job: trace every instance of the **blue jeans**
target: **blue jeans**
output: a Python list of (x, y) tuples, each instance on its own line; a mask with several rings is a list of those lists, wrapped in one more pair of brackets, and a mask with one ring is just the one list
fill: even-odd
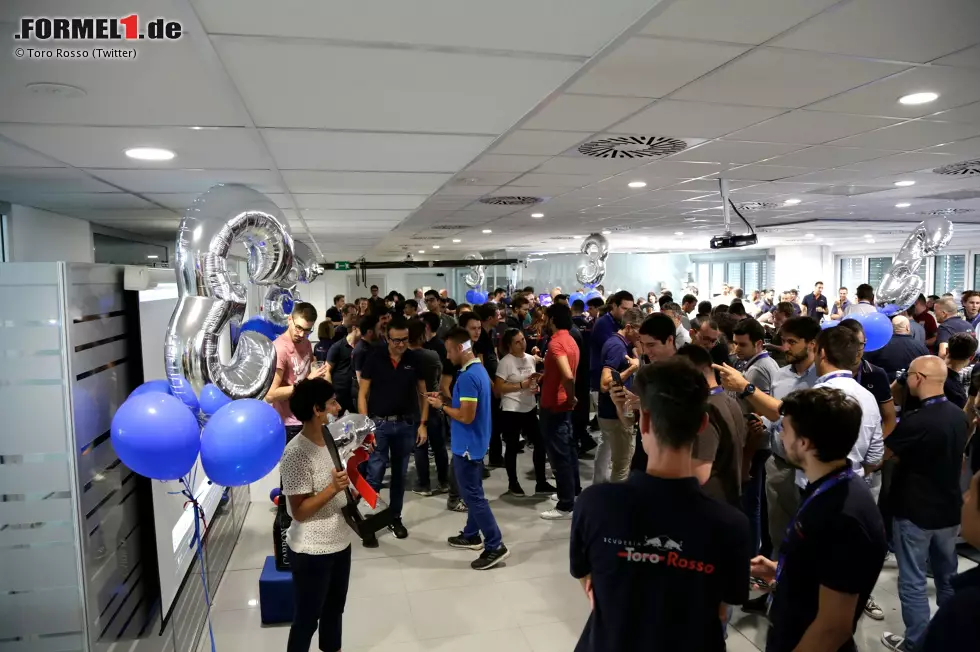
[(940, 608), (954, 595), (949, 579), (957, 572), (957, 561), (955, 551), (955, 540), (959, 527), (955, 526), (933, 530), (924, 530), (907, 520), (895, 517), (893, 527), (894, 544), (899, 571), (898, 590), (902, 608), (902, 615), (906, 630), (905, 636), (907, 644), (911, 650), (922, 638), (930, 619), (930, 610), (926, 589), (926, 561), (932, 568), (937, 595), (937, 603)]
[(502, 536), (484, 493), (482, 472), (483, 468), (482, 460), (473, 460), (454, 454), (453, 459), (453, 466), (461, 497), (468, 508), (467, 522), (463, 530), (463, 537), (474, 537), (482, 532), (485, 543), (485, 550), (495, 550), (502, 545)]
[(754, 555), (758, 555), (763, 547), (764, 539), (768, 539), (768, 511), (763, 509), (764, 499), (764, 489), (766, 482), (766, 468), (765, 464), (771, 453), (769, 450), (757, 450), (752, 460), (750, 468), (751, 478), (742, 484), (742, 509), (749, 521), (750, 531), (750, 545)]
[(574, 440), (572, 422), (572, 411), (554, 412), (542, 408), (540, 412), (542, 439), (546, 447), (550, 463), (555, 475), (559, 500), (556, 509), (563, 511), (573, 511), (575, 498), (581, 490), (577, 454), (577, 445)]
[(404, 500), (405, 482), (410, 457), (415, 446), (417, 428), (415, 424), (404, 422), (382, 422), (375, 431), (375, 449), (370, 456), (367, 463), (367, 481), (371, 487), (380, 493), (390, 454), (391, 462), (391, 480), (389, 492), (389, 503), (392, 516), (400, 519)]
[(427, 425), (428, 440), (414, 449), (417, 483), (421, 487), (430, 489), (430, 472), (428, 460), (428, 453), (431, 447), (436, 466), (438, 483), (442, 485), (448, 481), (448, 468), (449, 464), (443, 428), (443, 417), (441, 412), (432, 409)]

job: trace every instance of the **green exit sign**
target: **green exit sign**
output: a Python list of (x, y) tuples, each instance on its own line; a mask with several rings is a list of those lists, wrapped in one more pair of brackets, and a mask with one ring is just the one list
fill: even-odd
[(351, 263), (348, 261), (340, 261), (334, 263), (334, 269), (341, 271), (349, 271)]

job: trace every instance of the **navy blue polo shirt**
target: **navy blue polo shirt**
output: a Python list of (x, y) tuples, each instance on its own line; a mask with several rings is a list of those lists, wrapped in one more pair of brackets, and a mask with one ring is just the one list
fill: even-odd
[[(629, 350), (628, 341), (618, 332), (607, 339), (601, 350), (601, 368), (609, 368), (621, 372), (628, 368), (629, 364), (626, 360)], [(600, 390), (598, 399), (597, 414), (600, 418), (614, 419), (618, 418), (616, 408), (609, 394)], [(632, 376), (625, 381), (624, 385), (628, 388), (632, 386)]]
[(597, 319), (593, 328), (590, 343), (591, 362), (590, 367), (590, 385), (592, 390), (598, 390), (601, 378), (601, 372), (603, 367), (601, 351), (604, 344), (611, 336), (619, 330), (619, 326), (611, 314), (608, 312)]
[(957, 315), (947, 319), (943, 323), (938, 326), (937, 337), (936, 343), (939, 344), (948, 342), (952, 335), (963, 332), (973, 332), (973, 327), (961, 316)]
[(871, 363), (866, 360), (862, 360), (857, 374), (854, 379), (873, 395), (877, 403), (881, 404), (893, 400), (890, 388), (890, 382), (884, 369)]
[(368, 397), (368, 415), (374, 417), (417, 417), (420, 409), (418, 380), (425, 381), (425, 367), (415, 351), (406, 350), (396, 364), (390, 356), (387, 346), (377, 346), (371, 348), (365, 359), (361, 373), (361, 379), (371, 381), (372, 387)]
[[(802, 303), (807, 309), (807, 316), (817, 321), (821, 320), (824, 315), (829, 315), (827, 297), (821, 293), (821, 297), (816, 297), (812, 292), (803, 298)], [(823, 313), (817, 312), (817, 307), (822, 307), (824, 311)]]
[(865, 359), (874, 364), (884, 369), (890, 381), (894, 380), (898, 371), (909, 368), (912, 360), (930, 354), (924, 343), (917, 341), (911, 334), (894, 334), (885, 346), (875, 351), (866, 353)]

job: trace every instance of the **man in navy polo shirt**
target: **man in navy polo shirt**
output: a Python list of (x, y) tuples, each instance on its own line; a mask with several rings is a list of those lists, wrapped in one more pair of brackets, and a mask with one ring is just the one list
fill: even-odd
[(623, 290), (613, 295), (610, 301), (610, 310), (595, 322), (590, 339), (590, 384), (592, 391), (598, 391), (600, 387), (601, 375), (603, 366), (602, 361), (602, 347), (609, 338), (620, 329), (619, 324), (626, 310), (634, 307), (634, 297), (630, 292)]
[(937, 353), (940, 358), (945, 358), (947, 354), (948, 342), (952, 335), (962, 332), (973, 332), (973, 327), (962, 316), (958, 314), (955, 300), (951, 298), (945, 298), (936, 302), (934, 308), (936, 316), (936, 320), (939, 324), (936, 341), (937, 345)]
[(632, 351), (639, 338), (639, 328), (646, 317), (640, 309), (634, 307), (624, 312), (620, 330), (607, 340), (602, 349), (602, 368), (598, 405), (598, 417), (602, 440), (595, 457), (594, 484), (608, 481), (621, 482), (627, 479), (633, 452), (633, 434), (620, 421), (609, 393), (610, 389), (617, 383), (614, 379), (613, 372), (617, 373), (621, 382), (627, 387), (632, 387), (631, 377), (639, 368), (639, 359), (633, 358)]
[(491, 385), (487, 372), (473, 351), (470, 335), (464, 328), (456, 327), (447, 334), (445, 342), (448, 360), (459, 369), (453, 389), (452, 406), (444, 406), (440, 393), (434, 392), (427, 395), (428, 405), (443, 410), (450, 420), (454, 471), (461, 495), (468, 509), (466, 526), (459, 534), (448, 539), (449, 546), (459, 548), (483, 551), (479, 558), (470, 563), (474, 570), (486, 570), (500, 563), (509, 556), (509, 551), (502, 541), (502, 536), (483, 490), (482, 460), (488, 451), (491, 431)]
[(827, 298), (823, 293), (823, 282), (818, 281), (815, 285), (813, 291), (804, 297), (802, 302), (806, 310), (807, 316), (816, 321), (821, 321), (822, 318), (828, 314), (828, 303)]
[(907, 370), (914, 359), (929, 354), (925, 344), (916, 340), (910, 333), (911, 323), (907, 316), (897, 315), (892, 318), (893, 334), (891, 338), (882, 348), (865, 354), (865, 359), (882, 368), (886, 372), (889, 382), (894, 381), (898, 371)]

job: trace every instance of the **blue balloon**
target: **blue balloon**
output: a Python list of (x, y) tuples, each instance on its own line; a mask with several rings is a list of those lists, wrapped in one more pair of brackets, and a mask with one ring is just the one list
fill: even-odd
[(165, 379), (161, 380), (153, 380), (145, 382), (132, 391), (129, 397), (132, 397), (147, 393), (161, 393), (170, 394), (171, 390), (169, 381)]
[(473, 305), (478, 305), (486, 303), (488, 296), (477, 288), (473, 288), (468, 290), (465, 296), (467, 302)]
[(221, 486), (243, 486), (261, 479), (273, 469), (281, 458), (285, 445), (285, 428), (279, 415), (269, 403), (255, 399), (240, 399), (223, 406), (212, 415), (204, 428), (201, 440), (201, 461), (205, 472), (211, 481)]
[(820, 323), (821, 329), (826, 329), (830, 328), (835, 327), (839, 324), (839, 321), (831, 320), (826, 320)]
[(854, 315), (854, 317), (864, 328), (866, 341), (864, 349), (865, 352), (871, 352), (883, 348), (890, 340), (893, 333), (893, 326), (891, 321), (887, 315), (877, 312)]
[(207, 415), (212, 415), (218, 410), (232, 401), (232, 400), (214, 385), (209, 383), (202, 388), (200, 399), (200, 408), (202, 412)]
[(602, 298), (601, 293), (593, 288), (588, 291), (585, 296), (586, 300), (590, 300), (594, 298)]
[(573, 304), (577, 300), (581, 300), (585, 303), (587, 300), (586, 295), (580, 292), (576, 292), (571, 294), (569, 298), (569, 305)]
[(239, 334), (243, 332), (250, 331), (256, 332), (266, 336), (272, 341), (286, 330), (286, 327), (277, 325), (260, 317), (253, 317), (242, 324), (239, 330)]
[(115, 452), (123, 463), (139, 475), (158, 480), (176, 480), (190, 472), (197, 458), (200, 447), (200, 429), (196, 418), (181, 400), (169, 394), (147, 391), (126, 400), (115, 413), (111, 424), (110, 435)]

